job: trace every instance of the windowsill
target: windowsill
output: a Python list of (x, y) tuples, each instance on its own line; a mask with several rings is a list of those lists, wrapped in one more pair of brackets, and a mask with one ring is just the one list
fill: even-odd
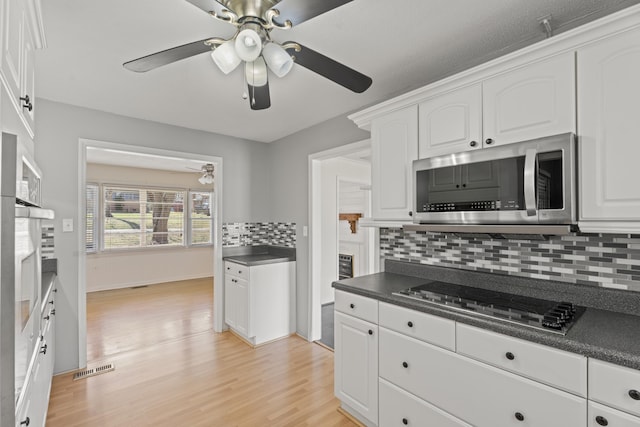
[(213, 248), (214, 244), (199, 244), (188, 246), (176, 245), (166, 245), (152, 246), (137, 248), (127, 248), (106, 250), (91, 252), (86, 252), (86, 256), (107, 256), (111, 255), (115, 256), (130, 253), (137, 253), (155, 251), (180, 251), (198, 249), (206, 249)]

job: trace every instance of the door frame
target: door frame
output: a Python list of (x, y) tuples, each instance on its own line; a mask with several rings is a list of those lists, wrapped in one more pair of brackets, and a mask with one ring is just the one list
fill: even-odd
[[(329, 159), (346, 156), (371, 147), (371, 140), (367, 139), (308, 155), (309, 186), (308, 190), (309, 196), (308, 205), (309, 219), (309, 256), (308, 281), (309, 285), (308, 302), (308, 322), (307, 339), (312, 342), (321, 339), (321, 291), (319, 274), (322, 261), (321, 257), (322, 251), (321, 244), (322, 236), (321, 213), (321, 162)], [(377, 246), (374, 239), (374, 251)]]
[[(207, 162), (213, 164), (216, 172), (213, 194), (213, 221), (214, 233), (213, 248), (214, 278), (223, 278), (222, 251), (222, 214), (223, 168), (223, 161), (222, 157), (201, 154), (125, 144), (80, 138), (79, 142), (78, 169), (78, 220), (78, 240), (77, 244), (78, 262), (78, 309), (79, 367), (85, 367), (87, 363), (87, 330), (86, 307), (86, 224), (84, 220), (86, 209), (85, 190), (86, 180), (87, 148), (111, 149), (120, 151)], [(222, 332), (224, 325), (224, 309), (223, 305), (224, 297), (224, 279), (219, 286), (214, 286), (213, 295), (213, 331)]]

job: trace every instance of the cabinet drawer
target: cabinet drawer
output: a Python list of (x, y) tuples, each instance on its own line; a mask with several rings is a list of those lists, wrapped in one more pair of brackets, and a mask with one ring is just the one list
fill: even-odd
[(586, 399), (579, 397), (440, 348), (402, 335), (384, 328), (379, 327), (379, 376), (450, 414), (476, 427), (504, 427), (541, 426), (584, 427), (587, 422), (587, 408)]
[(378, 301), (373, 299), (350, 293), (337, 290), (335, 292), (335, 310), (341, 312), (345, 313), (376, 324), (378, 323)]
[(225, 264), (225, 274), (230, 274), (239, 277), (247, 279), (249, 278), (249, 267), (239, 264), (227, 261)]
[(455, 322), (451, 320), (386, 303), (379, 302), (379, 325), (420, 340), (446, 348), (450, 350), (455, 350)]
[(587, 387), (587, 358), (576, 354), (563, 351), (542, 345), (458, 323), (456, 327), (456, 344), (457, 352), (498, 367), (565, 390), (586, 397)]
[(594, 359), (589, 359), (589, 399), (612, 406), (616, 408), (636, 415), (640, 415), (640, 371), (623, 367)]
[(594, 402), (589, 400), (588, 405), (588, 427), (598, 427), (602, 426), (617, 427), (636, 427), (640, 426), (640, 418)]
[(379, 415), (379, 425), (384, 427), (401, 426), (426, 426), (449, 427), (471, 427), (470, 425), (460, 420), (432, 405), (380, 378), (379, 387), (379, 396), (380, 400)]

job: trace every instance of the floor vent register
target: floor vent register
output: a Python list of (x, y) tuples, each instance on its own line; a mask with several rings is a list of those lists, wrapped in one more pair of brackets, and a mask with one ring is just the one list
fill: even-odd
[(110, 363), (97, 367), (93, 368), (89, 368), (75, 373), (73, 377), (74, 381), (105, 373), (115, 370), (114, 364)]

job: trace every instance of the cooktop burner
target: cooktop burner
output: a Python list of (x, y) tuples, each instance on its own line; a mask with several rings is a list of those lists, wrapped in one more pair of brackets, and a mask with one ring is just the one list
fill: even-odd
[(423, 285), (410, 288), (394, 293), (396, 295), (478, 315), (515, 323), (526, 326), (565, 335), (578, 317), (586, 310), (569, 302), (557, 302), (477, 288), (441, 282), (430, 282)]

